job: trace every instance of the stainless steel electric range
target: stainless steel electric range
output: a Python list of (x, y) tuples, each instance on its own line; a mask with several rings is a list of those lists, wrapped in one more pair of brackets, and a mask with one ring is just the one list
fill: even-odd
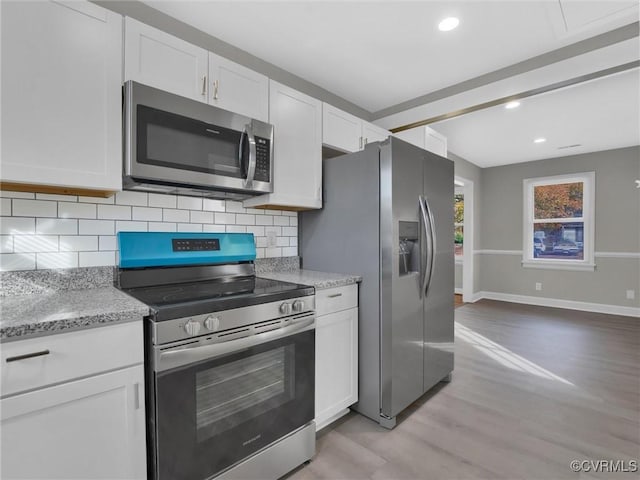
[(146, 389), (148, 461), (150, 477), (157, 480), (252, 479), (276, 479), (312, 457), (315, 451), (314, 397), (315, 353), (315, 292), (313, 287), (258, 278), (254, 270), (255, 248), (252, 234), (120, 232), (118, 236), (120, 257), (117, 281), (119, 288), (148, 305), (151, 313), (145, 322)]

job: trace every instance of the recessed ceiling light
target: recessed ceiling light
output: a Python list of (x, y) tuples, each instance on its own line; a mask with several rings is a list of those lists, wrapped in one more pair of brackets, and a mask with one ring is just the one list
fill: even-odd
[(539, 138), (534, 139), (534, 143), (542, 143), (546, 142), (546, 138), (541, 137)]
[(505, 104), (505, 106), (506, 109), (512, 109), (516, 108), (520, 106), (520, 102), (518, 101), (511, 101)]
[(440, 31), (449, 31), (455, 29), (459, 24), (459, 19), (455, 17), (448, 17), (444, 19), (439, 23), (438, 27)]

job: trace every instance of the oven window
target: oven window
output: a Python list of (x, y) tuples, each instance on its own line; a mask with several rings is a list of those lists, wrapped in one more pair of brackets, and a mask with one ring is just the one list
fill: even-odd
[(200, 442), (233, 428), (258, 416), (275, 409), (292, 400), (295, 396), (295, 345), (288, 345), (202, 371), (196, 374), (196, 418), (197, 438)]
[(239, 178), (243, 177), (240, 158), (239, 160), (241, 132), (213, 125), (207, 123), (140, 105), (137, 106), (138, 147), (137, 161), (141, 163)]

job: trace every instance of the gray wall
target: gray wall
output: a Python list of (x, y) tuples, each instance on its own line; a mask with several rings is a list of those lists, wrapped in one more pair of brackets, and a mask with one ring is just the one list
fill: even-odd
[[(496, 254), (476, 254), (479, 283), (476, 290), (633, 307), (640, 306), (640, 258), (610, 258), (599, 256), (597, 252), (640, 253), (640, 190), (636, 189), (634, 180), (640, 177), (640, 147), (626, 148), (483, 169), (479, 191), (482, 210), (479, 215), (476, 250), (522, 250), (523, 179), (591, 171), (595, 171), (595, 234), (596, 268), (595, 272), (531, 269), (521, 267), (522, 255)], [(626, 300), (626, 290), (635, 290), (636, 300)], [(543, 284), (543, 291), (535, 291), (535, 281)]]
[(455, 266), (455, 273), (454, 288), (456, 289), (460, 289), (464, 286), (462, 285), (463, 271), (463, 267), (462, 263), (456, 263)]

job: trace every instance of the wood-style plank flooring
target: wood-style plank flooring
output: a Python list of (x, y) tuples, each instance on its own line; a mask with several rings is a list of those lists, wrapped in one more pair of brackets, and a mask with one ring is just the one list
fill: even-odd
[(315, 459), (288, 475), (288, 480), (337, 479), (514, 479), (640, 478), (639, 473), (573, 473), (570, 468), (571, 460), (640, 460), (640, 319), (484, 300), (455, 309), (456, 327), (455, 368), (451, 384), (440, 384), (404, 412), (396, 428), (389, 432), (363, 416), (351, 413), (319, 433)]

